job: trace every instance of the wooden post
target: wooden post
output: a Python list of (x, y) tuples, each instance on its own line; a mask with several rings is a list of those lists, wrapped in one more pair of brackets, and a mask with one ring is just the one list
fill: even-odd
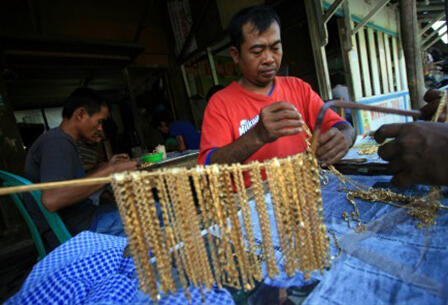
[(319, 92), (322, 99), (327, 100), (332, 98), (332, 94), (327, 63), (325, 49), (324, 44), (325, 46), (325, 30), (322, 18), (322, 9), (320, 1), (309, 0), (305, 0), (305, 5), (308, 24), (311, 42), (314, 55), (314, 59), (318, 81), (319, 87)]
[(420, 42), (419, 27), (418, 29), (417, 15), (416, 0), (400, 0), (400, 21), (402, 39), (406, 65), (407, 76), (412, 108), (417, 109), (423, 105), (423, 96), (425, 92), (422, 58)]
[(218, 85), (219, 83), (218, 75), (217, 74), (214, 60), (212, 52), (210, 48), (207, 48), (207, 54), (210, 68), (213, 82), (214, 85)]
[[(9, 172), (20, 175), (23, 175), (25, 156), (25, 152), (23, 142), (17, 126), (12, 108), (9, 100), (6, 86), (0, 72), (0, 169)], [(12, 200), (8, 197), (2, 197), (0, 200), (0, 228), (4, 234), (10, 234), (21, 229), (25, 230), (26, 226), (22, 218), (13, 204)], [(0, 71), (2, 71), (2, 67), (0, 65)]]
[(23, 175), (25, 156), (25, 152), (23, 142), (18, 128), (15, 119), (10, 103), (6, 88), (0, 73), (0, 168), (3, 170), (9, 171), (15, 174)]
[(132, 113), (134, 118), (134, 127), (137, 133), (142, 150), (146, 149), (145, 145), (144, 136), (142, 129), (142, 119), (137, 106), (135, 94), (134, 89), (132, 86), (131, 78), (129, 72), (129, 71), (127, 67), (123, 69), (123, 75), (127, 85), (129, 92), (129, 100), (131, 108)]

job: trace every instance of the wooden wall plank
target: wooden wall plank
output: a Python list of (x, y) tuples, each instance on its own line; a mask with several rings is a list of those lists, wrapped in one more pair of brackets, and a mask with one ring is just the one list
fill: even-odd
[(375, 34), (373, 29), (369, 28), (367, 28), (368, 40), (368, 44), (370, 56), (370, 69), (372, 77), (373, 91), (374, 95), (380, 95), (381, 93), (381, 89), (379, 73), (379, 69), (377, 57), (377, 49), (375, 41)]
[[(363, 94), (361, 80), (361, 75), (358, 56), (359, 56), (356, 39), (355, 35), (353, 35), (351, 39), (352, 39), (352, 50), (348, 52), (350, 53), (348, 55), (349, 59), (352, 78), (353, 86), (353, 92), (355, 101), (363, 97)], [(353, 27), (353, 22), (352, 24), (352, 29)]]
[(395, 92), (394, 83), (393, 79), (394, 79), (392, 66), (393, 64), (391, 54), (391, 49), (390, 36), (386, 34), (383, 34), (383, 37), (385, 45), (386, 62), (387, 66), (387, 72), (389, 88), (390, 92)]
[(369, 63), (369, 59), (367, 51), (367, 47), (365, 37), (365, 32), (364, 28), (361, 28), (357, 33), (359, 45), (359, 51), (361, 62), (362, 75), (363, 79), (362, 78), (364, 90), (364, 97), (367, 97), (372, 96), (372, 88), (370, 74)]
[(393, 58), (394, 70), (395, 82), (397, 89), (395, 90), (399, 91), (402, 91), (402, 83), (400, 71), (400, 66), (398, 52), (397, 42), (397, 38), (396, 37), (392, 37), (392, 50)]
[(390, 92), (387, 74), (387, 67), (385, 49), (383, 33), (381, 32), (377, 32), (378, 46), (379, 59), (380, 67), (380, 72), (382, 88), (382, 94), (386, 94)]

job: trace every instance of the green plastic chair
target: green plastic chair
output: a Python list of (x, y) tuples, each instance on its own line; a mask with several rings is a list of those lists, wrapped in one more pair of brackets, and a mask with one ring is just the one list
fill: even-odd
[[(50, 213), (44, 206), (41, 201), (41, 191), (33, 191), (29, 192), (43, 214), (48, 224), (61, 244), (68, 240), (72, 237), (62, 220), (56, 212)], [(23, 202), (23, 198), (18, 194), (12, 194), (10, 195), (26, 222), (30, 231), (33, 240), (36, 246), (38, 253), (38, 262), (46, 256), (45, 248), (42, 239), (34, 222), (25, 207)], [(12, 186), (31, 185), (32, 183), (28, 180), (19, 176), (0, 170), (0, 179), (3, 180), (3, 186)]]

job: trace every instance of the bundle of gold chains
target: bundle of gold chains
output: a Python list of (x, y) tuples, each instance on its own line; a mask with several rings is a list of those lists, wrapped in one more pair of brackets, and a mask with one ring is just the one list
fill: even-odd
[[(395, 193), (388, 189), (376, 189), (366, 186), (343, 175), (332, 166), (328, 168), (338, 179), (344, 185), (344, 189), (347, 193), (346, 198), (353, 207), (352, 213), (343, 212), (342, 216), (351, 228), (350, 219), (356, 223), (355, 232), (363, 232), (366, 226), (361, 222), (359, 210), (356, 204), (356, 198), (371, 202), (381, 202), (391, 205), (395, 207), (408, 209), (408, 214), (418, 221), (417, 228), (423, 228), (431, 226), (435, 224), (435, 219), (441, 209), (448, 209), (448, 208), (440, 203), (441, 191), (439, 187), (431, 187), (427, 195), (418, 197), (406, 196), (401, 194)], [(442, 113), (446, 111), (447, 115), (444, 123), (448, 123), (448, 96), (447, 91), (443, 90), (442, 94), (436, 111), (431, 119), (432, 122), (437, 122)], [(379, 145), (368, 145), (364, 147), (358, 146), (360, 149), (357, 153), (361, 155), (365, 154), (369, 155), (377, 153)]]
[[(253, 289), (255, 281), (262, 281), (262, 264), (266, 265), (267, 275), (272, 278), (279, 274), (279, 268), (275, 256), (271, 226), (275, 225), (282, 254), (284, 271), (290, 276), (301, 270), (307, 279), (312, 270), (322, 270), (330, 264), (329, 243), (324, 223), (318, 165), (314, 155), (308, 150), (303, 153), (283, 159), (273, 159), (260, 163), (200, 166), (190, 169), (173, 168), (149, 172), (122, 173), (114, 175), (112, 184), (138, 274), (140, 288), (155, 300), (159, 300), (162, 294), (174, 293), (182, 287), (186, 295), (190, 299), (187, 287), (192, 286), (209, 289), (215, 284), (220, 288), (224, 285), (246, 290)], [(416, 198), (395, 193), (386, 189), (373, 189), (346, 177), (330, 165), (329, 170), (343, 183), (347, 199), (353, 207), (353, 213), (344, 212), (342, 216), (350, 224), (350, 219), (356, 223), (355, 230), (362, 233), (365, 229), (355, 199), (386, 203), (396, 207), (408, 209), (410, 215), (419, 221), (418, 228), (432, 225), (440, 209), (445, 207), (439, 202), (440, 190), (434, 187), (427, 196)], [(245, 186), (245, 175), (250, 178), (259, 225), (254, 227), (248, 192)], [(265, 196), (266, 191), (270, 193), (275, 220), (274, 224), (270, 222)], [(254, 231), (261, 233), (262, 243), (257, 245)], [(174, 271), (177, 275), (181, 287), (175, 287)], [(305, 125), (308, 146), (311, 133)], [(156, 208), (156, 196), (160, 205), (160, 212)], [(266, 185), (262, 180), (266, 175)]]
[[(290, 277), (300, 270), (307, 275), (314, 270), (322, 270), (329, 265), (329, 245), (324, 223), (317, 161), (309, 151), (283, 159), (274, 159), (261, 163), (201, 166), (190, 169), (167, 169), (154, 172), (136, 172), (116, 174), (113, 178), (113, 187), (138, 274), (141, 289), (149, 294), (155, 300), (168, 293), (176, 293), (177, 288), (183, 288), (188, 293), (187, 287), (192, 286), (209, 289), (214, 285), (220, 287), (224, 285), (247, 290), (253, 289), (255, 281), (262, 281), (262, 264), (266, 265), (267, 276), (274, 277), (280, 272), (275, 255), (272, 228), (276, 226), (284, 263), (284, 270)], [(259, 226), (253, 223), (248, 191), (245, 186), (245, 174), (250, 177)], [(263, 175), (267, 177), (267, 187), (270, 194), (276, 222), (271, 223), (265, 198), (265, 185)], [(253, 232), (260, 232), (262, 242), (257, 244)], [(176, 287), (174, 277), (174, 269), (177, 274), (181, 287)], [(156, 201), (160, 203), (160, 212), (156, 208)]]

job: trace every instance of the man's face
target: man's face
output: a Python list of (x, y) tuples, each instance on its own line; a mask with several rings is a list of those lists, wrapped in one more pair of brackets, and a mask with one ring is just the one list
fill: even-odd
[(109, 114), (109, 110), (107, 106), (101, 106), (100, 111), (90, 115), (86, 111), (82, 118), (80, 123), (81, 129), (81, 137), (89, 142), (95, 143), (99, 143), (104, 139), (103, 122), (108, 118)]
[(159, 131), (164, 134), (168, 134), (169, 132), (169, 127), (167, 123), (168, 122), (162, 121), (161, 121), (158, 128)]
[(244, 24), (242, 30), (244, 39), (239, 52), (234, 46), (230, 50), (234, 62), (238, 64), (242, 73), (247, 80), (253, 84), (260, 87), (267, 87), (273, 80), (280, 67), (282, 58), (282, 48), (280, 30), (278, 23), (274, 21), (264, 33), (260, 34), (258, 30), (254, 27), (252, 23), (248, 23)]

